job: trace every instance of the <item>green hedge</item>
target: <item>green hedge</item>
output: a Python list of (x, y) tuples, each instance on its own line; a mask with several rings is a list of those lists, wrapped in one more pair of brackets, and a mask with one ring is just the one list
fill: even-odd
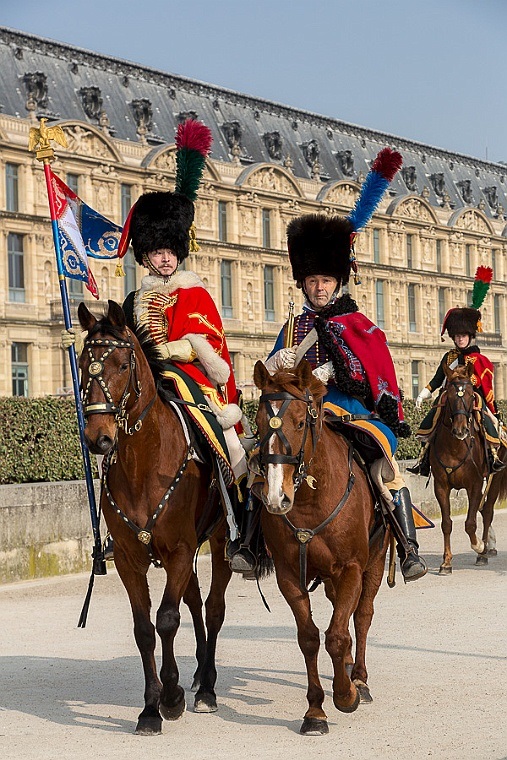
[[(32, 399), (14, 398), (0, 398), (0, 484), (84, 479), (84, 474), (75, 408), (73, 399), (50, 397)], [(91, 462), (95, 467), (95, 457)]]
[[(0, 398), (0, 484), (83, 479), (84, 475), (74, 403), (73, 399), (48, 397), (39, 399)], [(420, 411), (416, 410), (414, 400), (404, 400), (405, 418), (415, 431), (429, 407), (426, 403)], [(412, 436), (408, 439), (400, 439), (397, 458), (408, 459), (417, 457), (420, 450), (420, 443)], [(258, 405), (256, 401), (246, 401), (243, 406), (255, 432), (255, 417)], [(499, 401), (498, 405), (504, 419), (507, 419), (507, 401)], [(90, 458), (96, 478), (95, 457)]]

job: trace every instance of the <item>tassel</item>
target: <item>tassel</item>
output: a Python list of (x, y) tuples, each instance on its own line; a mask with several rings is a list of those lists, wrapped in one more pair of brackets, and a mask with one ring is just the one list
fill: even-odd
[(115, 277), (125, 277), (125, 273), (123, 268), (121, 259), (117, 262), (115, 270)]
[(196, 234), (196, 227), (193, 221), (189, 229), (190, 247), (190, 252), (195, 253), (199, 251), (200, 247), (197, 241)]

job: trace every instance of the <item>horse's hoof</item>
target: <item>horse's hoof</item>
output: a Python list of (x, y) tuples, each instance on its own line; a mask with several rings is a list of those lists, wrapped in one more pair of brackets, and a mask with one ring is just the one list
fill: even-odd
[(353, 682), (357, 689), (360, 697), (360, 704), (369, 704), (373, 702), (373, 699), (370, 692), (368, 685), (359, 679), (355, 679)]
[(488, 565), (488, 558), (487, 554), (481, 554), (476, 557), (476, 561), (475, 563), (476, 565), (483, 566)]
[(300, 729), (300, 734), (307, 736), (318, 736), (325, 735), (329, 733), (329, 729), (327, 721), (323, 719), (307, 718), (305, 717)]
[(145, 708), (138, 718), (138, 722), (134, 733), (138, 735), (149, 736), (160, 735), (162, 732), (162, 719), (159, 712), (153, 708)]
[(439, 571), (439, 575), (448, 575), (452, 574), (452, 566), (447, 566), (441, 565)]
[(360, 701), (360, 695), (358, 690), (352, 682), (351, 686), (351, 690), (353, 690), (354, 697), (352, 702), (343, 704), (340, 703), (336, 697), (334, 697), (334, 703), (336, 708), (340, 711), (346, 713), (351, 713), (355, 711), (359, 705)]
[(488, 557), (493, 557), (497, 556), (498, 553), (496, 548), (490, 548), (492, 549), (488, 549), (487, 554)]
[(194, 702), (194, 712), (199, 713), (211, 713), (216, 712), (218, 708), (215, 695), (208, 693), (204, 693), (202, 694), (196, 695)]
[(174, 705), (170, 706), (164, 705), (161, 700), (159, 707), (162, 716), (165, 720), (172, 721), (178, 720), (183, 714), (186, 708), (186, 704), (184, 696)]

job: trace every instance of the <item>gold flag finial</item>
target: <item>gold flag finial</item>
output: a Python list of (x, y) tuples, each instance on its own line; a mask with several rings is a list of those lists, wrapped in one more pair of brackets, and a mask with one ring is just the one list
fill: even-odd
[(65, 135), (61, 126), (57, 125), (49, 127), (46, 126), (48, 118), (41, 118), (39, 127), (31, 127), (29, 133), (29, 143), (28, 147), (29, 151), (35, 151), (38, 160), (45, 160), (54, 158), (54, 151), (51, 145), (51, 140), (55, 141), (63, 147), (68, 148)]

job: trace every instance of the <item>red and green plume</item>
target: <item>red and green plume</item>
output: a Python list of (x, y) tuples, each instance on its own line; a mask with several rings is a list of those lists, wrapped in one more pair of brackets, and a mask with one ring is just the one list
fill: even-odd
[(476, 272), (472, 295), (472, 302), (471, 304), (472, 308), (479, 309), (483, 303), (492, 281), (493, 271), (491, 267), (479, 266)]
[(178, 126), (176, 138), (177, 156), (176, 192), (185, 196), (192, 201), (196, 201), (199, 184), (203, 173), (206, 157), (210, 152), (212, 141), (211, 131), (207, 126), (195, 120), (189, 119)]

